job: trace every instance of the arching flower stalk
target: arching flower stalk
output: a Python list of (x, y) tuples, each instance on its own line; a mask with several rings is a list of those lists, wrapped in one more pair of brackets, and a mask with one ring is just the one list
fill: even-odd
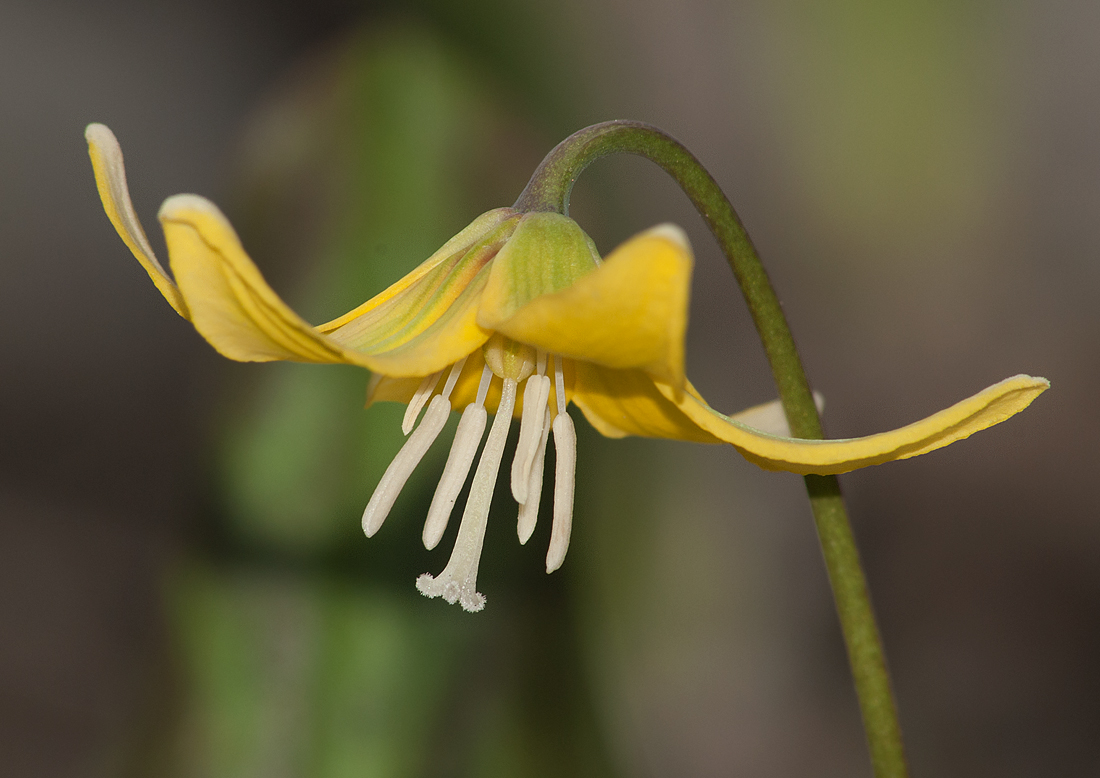
[(522, 544), (531, 537), (539, 510), (546, 448), (552, 436), (555, 450), (553, 519), (546, 568), (550, 573), (564, 562), (571, 532), (577, 439), (567, 406), (574, 403), (594, 428), (607, 437), (634, 435), (730, 445), (762, 468), (805, 474), (834, 474), (932, 451), (1004, 420), (1026, 407), (1048, 385), (1045, 380), (1016, 375), (923, 420), (890, 432), (848, 440), (808, 440), (792, 438), (775, 403), (728, 417), (710, 407), (684, 377), (684, 346), (693, 258), (685, 233), (673, 225), (661, 225), (628, 240), (602, 260), (590, 238), (572, 220), (559, 213), (502, 208), (483, 214), (406, 277), (345, 315), (314, 328), (292, 311), (268, 286), (218, 207), (195, 194), (169, 197), (160, 210), (172, 277), (157, 260), (130, 203), (120, 147), (110, 129), (95, 123), (85, 131), (101, 198), (114, 227), (173, 308), (224, 356), (241, 361), (285, 360), (359, 365), (373, 372), (367, 403), (385, 400), (408, 403), (402, 428), (408, 439), (382, 478), (362, 517), (367, 536), (378, 532), (408, 478), (441, 431), (452, 409), (462, 416), (424, 526), (423, 542), (430, 550), (439, 542), (481, 444), (489, 413), (495, 416), (474, 474), (451, 559), (440, 575), (423, 574), (416, 583), (421, 592), (476, 612), (485, 606), (475, 580), (489, 511), (510, 423), (519, 418), (519, 441), (511, 463), (511, 492), (518, 505), (517, 534)]

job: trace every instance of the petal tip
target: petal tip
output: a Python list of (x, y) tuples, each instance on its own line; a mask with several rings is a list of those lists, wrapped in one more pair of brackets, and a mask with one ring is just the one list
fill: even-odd
[(84, 134), (86, 140), (89, 144), (108, 145), (119, 146), (118, 141), (114, 134), (106, 125), (96, 122), (92, 122), (86, 126)]
[(220, 209), (210, 200), (195, 194), (177, 194), (169, 197), (163, 202), (157, 216), (161, 220), (170, 220), (178, 218), (189, 212), (199, 212), (214, 216), (222, 220), (226, 220)]
[(682, 228), (675, 224), (671, 223), (662, 223), (642, 233), (645, 236), (663, 238), (676, 245), (686, 251), (691, 252), (690, 242), (686, 233)]

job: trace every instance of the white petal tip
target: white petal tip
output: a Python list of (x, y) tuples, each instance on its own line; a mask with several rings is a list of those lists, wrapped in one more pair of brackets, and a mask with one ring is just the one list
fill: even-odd
[(158, 218), (164, 220), (170, 220), (185, 212), (199, 211), (216, 216), (222, 220), (226, 219), (218, 207), (211, 201), (201, 196), (193, 194), (178, 194), (169, 197), (163, 202), (158, 213)]
[(101, 146), (110, 145), (118, 146), (117, 140), (114, 134), (105, 124), (94, 122), (87, 125), (85, 131), (85, 137), (87, 142)]
[(648, 230), (644, 233), (646, 236), (659, 237), (663, 238), (690, 252), (690, 243), (687, 235), (683, 229), (676, 225), (671, 223), (663, 223)]
[(416, 581), (417, 589), (425, 596), (431, 598), (441, 597), (449, 604), (458, 604), (467, 612), (478, 612), (484, 609), (486, 602), (485, 596), (477, 592), (471, 582), (465, 582), (461, 584), (446, 576), (442, 576), (438, 579), (427, 573), (423, 573)]

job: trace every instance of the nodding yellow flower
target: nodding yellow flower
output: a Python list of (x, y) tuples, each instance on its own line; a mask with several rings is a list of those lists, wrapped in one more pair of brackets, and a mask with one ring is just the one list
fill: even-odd
[(489, 413), (496, 414), (477, 465), (450, 561), (439, 576), (424, 574), (416, 581), (420, 592), (478, 612), (486, 600), (476, 589), (476, 577), (491, 500), (511, 421), (520, 418), (519, 438), (511, 469), (511, 491), (518, 504), (518, 539), (525, 544), (534, 530), (542, 490), (544, 454), (552, 432), (555, 447), (554, 504), (547, 573), (559, 568), (566, 554), (571, 529), (577, 440), (567, 406), (574, 403), (595, 429), (609, 438), (633, 435), (732, 445), (747, 459), (766, 469), (805, 474), (834, 474), (932, 451), (1013, 416), (1049, 386), (1046, 380), (1021, 375), (1009, 378), (930, 417), (893, 431), (849, 440), (792, 439), (774, 402), (729, 417), (711, 408), (684, 377), (684, 345), (693, 257), (685, 234), (673, 225), (662, 225), (631, 238), (602, 260), (591, 240), (576, 223), (561, 214), (498, 209), (483, 214), (405, 278), (343, 316), (314, 328), (271, 291), (217, 206), (189, 193), (168, 198), (160, 209), (172, 278), (155, 257), (128, 196), (121, 150), (109, 128), (93, 123), (85, 131), (101, 199), (114, 227), (167, 300), (219, 353), (239, 361), (285, 360), (359, 365), (373, 372), (367, 401), (391, 400), (408, 403), (402, 429), (409, 437), (384, 475), (362, 515), (366, 535), (377, 533), (408, 477), (438, 435), (452, 410), (461, 410), (461, 419), (422, 533), (427, 549), (438, 544), (480, 446)]

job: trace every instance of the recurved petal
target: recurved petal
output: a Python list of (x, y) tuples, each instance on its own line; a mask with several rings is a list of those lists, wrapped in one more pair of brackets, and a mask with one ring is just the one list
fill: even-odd
[[(684, 440), (705, 443), (721, 443), (721, 440), (699, 426), (660, 391), (651, 377), (640, 369), (612, 369), (590, 363), (576, 362), (576, 381), (572, 400), (582, 411), (590, 423), (603, 435), (614, 438), (630, 435)], [(688, 390), (693, 391), (688, 383)]]
[[(804, 440), (768, 435), (738, 422), (714, 410), (689, 386), (686, 394), (675, 405), (701, 429), (734, 446), (748, 459), (766, 469), (787, 471), (802, 474), (838, 474), (868, 466), (927, 453), (1006, 420), (1026, 407), (1050, 385), (1047, 379), (1018, 375), (1002, 381), (942, 411), (917, 422), (895, 430), (859, 438), (836, 440)], [(671, 388), (658, 385), (657, 389), (670, 401), (675, 400)]]
[(159, 212), (168, 247), (170, 265), (195, 327), (221, 354), (239, 361), (290, 360), (321, 363), (350, 363), (371, 367), (366, 360), (318, 333), (287, 306), (270, 288), (254, 264), (244, 251), (235, 232), (218, 208), (206, 199), (193, 195), (177, 195), (166, 200)]
[[(789, 424), (779, 399), (751, 407), (730, 416), (731, 419), (762, 432), (773, 435), (787, 437), (791, 435)], [(819, 392), (813, 392), (813, 396), (818, 412), (822, 412), (824, 408), (824, 398)]]
[(112, 131), (103, 124), (95, 123), (87, 125), (85, 133), (98, 189), (104, 209), (119, 235), (146, 271), (157, 288), (177, 312), (186, 319), (190, 318), (187, 306), (177, 286), (167, 274), (155, 256), (133, 207), (128, 189), (122, 152), (117, 140)]
[(684, 232), (674, 225), (662, 225), (635, 236), (613, 251), (598, 268), (561, 291), (537, 297), (500, 322), (483, 307), (479, 322), (521, 342), (574, 359), (617, 369), (638, 368), (680, 391), (684, 384), (684, 346), (693, 258)]

